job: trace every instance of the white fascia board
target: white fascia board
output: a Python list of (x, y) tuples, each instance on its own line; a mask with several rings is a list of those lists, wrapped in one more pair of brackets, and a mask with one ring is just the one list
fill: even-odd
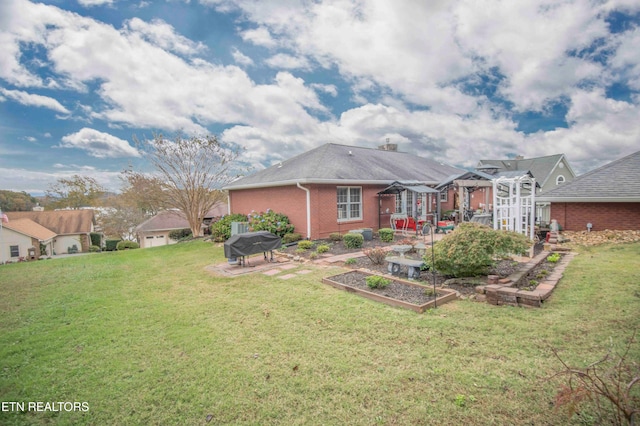
[[(355, 180), (333, 179), (297, 179), (295, 180), (291, 180), (275, 182), (261, 183), (256, 183), (234, 186), (227, 186), (221, 189), (229, 191), (248, 189), (253, 189), (286, 186), (294, 186), (299, 183), (303, 185), (307, 184), (324, 184), (347, 185), (389, 185), (397, 180)], [(424, 182), (425, 185), (434, 185), (438, 182)]]
[(545, 202), (589, 202), (598, 203), (602, 202), (625, 203), (629, 203), (640, 202), (640, 197), (576, 197), (536, 197), (536, 201)]

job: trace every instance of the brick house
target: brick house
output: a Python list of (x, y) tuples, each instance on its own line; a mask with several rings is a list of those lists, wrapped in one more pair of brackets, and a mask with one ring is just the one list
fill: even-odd
[(326, 238), (333, 232), (345, 233), (352, 229), (389, 227), (391, 214), (400, 206), (417, 205), (425, 212), (435, 210), (436, 197), (424, 197), (417, 199), (409, 190), (400, 195), (382, 197), (379, 193), (396, 181), (434, 187), (447, 176), (462, 173), (461, 169), (408, 153), (398, 152), (389, 144), (376, 149), (328, 143), (236, 181), (223, 188), (228, 191), (230, 212), (247, 214), (253, 211), (260, 212), (269, 209), (287, 215), (297, 232), (310, 239)]
[(557, 220), (563, 230), (578, 231), (587, 230), (587, 224), (591, 224), (591, 230), (640, 230), (640, 151), (607, 164), (599, 168), (578, 177), (571, 182), (541, 194), (537, 199), (551, 203), (551, 218)]

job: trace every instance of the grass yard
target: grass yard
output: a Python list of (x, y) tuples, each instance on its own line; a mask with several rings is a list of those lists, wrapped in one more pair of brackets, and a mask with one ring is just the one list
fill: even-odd
[[(222, 248), (200, 241), (178, 245), (0, 266), (0, 402), (65, 402), (87, 402), (88, 411), (0, 411), (0, 425), (76, 424), (270, 424), (293, 425), (493, 424), (526, 425), (599, 424), (596, 412), (586, 407), (570, 420), (565, 411), (554, 410), (553, 401), (562, 379), (547, 379), (562, 366), (551, 353), (553, 346), (570, 365), (583, 367), (599, 359), (610, 348), (621, 351), (634, 330), (640, 329), (640, 243), (582, 248), (549, 301), (540, 309), (500, 307), (469, 301), (452, 302), (422, 315), (381, 304), (321, 284), (321, 277), (339, 273), (338, 269), (298, 266), (313, 272), (287, 280), (258, 273), (232, 278), (212, 276), (203, 267), (224, 261)], [(640, 344), (633, 345), (627, 359), (640, 361)]]

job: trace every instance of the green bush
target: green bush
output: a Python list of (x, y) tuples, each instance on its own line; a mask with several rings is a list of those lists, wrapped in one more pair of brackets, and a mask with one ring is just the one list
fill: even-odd
[(192, 237), (192, 233), (190, 228), (185, 228), (183, 229), (179, 229), (170, 231), (169, 234), (169, 238), (175, 241), (178, 241), (188, 237)]
[(390, 283), (391, 281), (381, 276), (373, 275), (369, 276), (367, 276), (365, 280), (366, 280), (367, 286), (372, 289), (383, 289), (387, 287)]
[(556, 263), (560, 260), (561, 256), (559, 253), (553, 253), (549, 255), (546, 260), (551, 263)]
[(313, 248), (314, 244), (312, 241), (308, 240), (303, 240), (298, 242), (298, 248), (306, 250)]
[(343, 237), (339, 232), (334, 232), (329, 235), (329, 238), (330, 240), (335, 242), (342, 241)]
[(343, 241), (346, 248), (352, 249), (361, 248), (363, 244), (364, 240), (364, 238), (362, 234), (354, 233), (348, 233), (343, 236)]
[(258, 213), (253, 212), (248, 215), (250, 229), (253, 231), (267, 231), (272, 233), (281, 237), (294, 231), (294, 226), (289, 221), (288, 217), (281, 213), (277, 213), (268, 208), (267, 211)]
[(297, 233), (287, 233), (289, 234), (285, 234), (282, 238), (282, 242), (285, 244), (294, 243), (292, 242), (300, 241), (302, 238), (301, 234)]
[(212, 238), (214, 241), (221, 242), (225, 241), (231, 237), (231, 222), (247, 222), (247, 215), (237, 213), (233, 214), (224, 216), (216, 222), (212, 223), (210, 227)]
[(132, 241), (128, 241), (124, 240), (126, 241), (121, 241), (117, 243), (116, 249), (119, 251), (120, 250), (133, 249), (138, 249), (140, 245), (136, 242)]
[(101, 247), (102, 235), (103, 234), (92, 232), (90, 235), (91, 245)]
[(95, 253), (96, 252), (101, 252), (101, 248), (99, 246), (95, 245), (91, 245), (89, 249), (89, 252)]
[(515, 254), (525, 254), (532, 243), (526, 236), (514, 232), (494, 230), (486, 226), (476, 223), (463, 223), (454, 231), (448, 234), (440, 241), (434, 245), (435, 264), (432, 264), (431, 255), (425, 255), (424, 260), (427, 265), (445, 275), (456, 277), (478, 276), (486, 274), (497, 258)]
[(108, 251), (113, 251), (117, 250), (117, 245), (121, 240), (117, 239), (119, 240), (106, 240), (105, 243), (105, 250)]
[(321, 254), (326, 253), (330, 251), (330, 246), (326, 244), (322, 244), (317, 247), (317, 253)]
[(380, 228), (378, 232), (381, 241), (386, 242), (392, 242), (394, 238), (394, 230), (390, 228)]

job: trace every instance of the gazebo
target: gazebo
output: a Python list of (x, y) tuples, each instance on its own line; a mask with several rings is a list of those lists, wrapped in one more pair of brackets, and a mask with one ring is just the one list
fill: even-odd
[[(382, 204), (381, 198), (385, 196), (396, 196), (395, 210), (390, 217), (390, 226), (394, 229), (398, 228), (397, 223), (402, 230), (412, 229), (417, 231), (422, 224), (426, 222), (435, 224), (441, 213), (439, 191), (420, 182), (413, 181), (407, 182), (395, 181), (389, 186), (378, 193), (380, 208)], [(383, 212), (379, 209), (379, 217), (378, 226), (381, 227), (381, 217)]]

